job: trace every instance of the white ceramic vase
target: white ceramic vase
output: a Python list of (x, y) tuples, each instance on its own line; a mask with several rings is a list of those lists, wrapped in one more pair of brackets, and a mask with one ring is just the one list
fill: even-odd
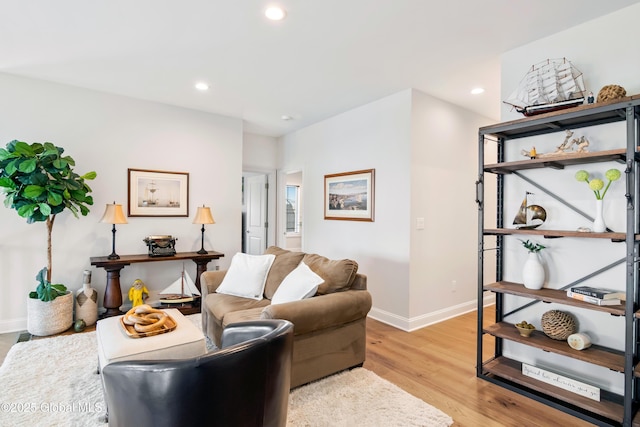
[(606, 232), (607, 227), (606, 226), (603, 215), (603, 200), (596, 200), (596, 215), (593, 224), (593, 232)]
[(527, 260), (524, 265), (522, 274), (523, 276), (523, 283), (526, 288), (531, 289), (540, 289), (543, 287), (545, 276), (544, 268), (539, 258), (537, 253), (533, 252), (529, 252), (529, 256)]

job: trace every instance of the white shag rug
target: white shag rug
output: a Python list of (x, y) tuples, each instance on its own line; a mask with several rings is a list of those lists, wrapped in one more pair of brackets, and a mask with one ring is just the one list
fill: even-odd
[[(0, 368), (0, 426), (36, 426), (107, 427), (104, 421), (105, 406), (100, 379), (97, 373), (96, 332), (83, 333), (18, 343), (12, 346)], [(383, 426), (450, 426), (453, 422), (451, 417), (364, 368), (356, 368), (295, 389), (290, 394), (288, 417), (288, 426), (322, 427)]]

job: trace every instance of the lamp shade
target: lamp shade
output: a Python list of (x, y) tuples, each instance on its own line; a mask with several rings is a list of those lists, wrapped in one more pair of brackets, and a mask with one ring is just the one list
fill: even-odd
[(193, 221), (194, 224), (214, 224), (215, 222), (212, 216), (210, 208), (203, 205), (202, 207), (198, 207), (196, 215)]
[(100, 222), (104, 223), (115, 224), (126, 224), (127, 222), (126, 218), (122, 210), (122, 205), (113, 203), (114, 204), (107, 204), (105, 211), (102, 218), (101, 218)]

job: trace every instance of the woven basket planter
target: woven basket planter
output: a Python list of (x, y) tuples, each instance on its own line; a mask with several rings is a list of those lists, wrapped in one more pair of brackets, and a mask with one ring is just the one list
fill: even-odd
[(37, 336), (46, 336), (56, 334), (64, 331), (70, 328), (73, 322), (73, 305), (74, 307), (73, 293), (69, 292), (63, 296), (57, 297), (52, 301), (44, 302), (38, 299), (28, 298), (28, 307), (27, 329), (30, 334)]
[(543, 332), (550, 338), (557, 340), (566, 340), (571, 335), (578, 331), (575, 319), (571, 314), (557, 310), (552, 310), (544, 313), (542, 316), (541, 323)]

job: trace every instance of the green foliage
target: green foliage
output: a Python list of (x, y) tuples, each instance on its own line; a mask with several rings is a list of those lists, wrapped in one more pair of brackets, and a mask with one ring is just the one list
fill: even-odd
[(79, 175), (73, 171), (75, 160), (69, 156), (64, 156), (64, 149), (49, 142), (29, 144), (21, 141), (13, 140), (7, 144), (5, 148), (0, 148), (0, 192), (5, 194), (4, 206), (13, 209), (30, 224), (37, 222), (46, 222), (48, 235), (48, 267), (43, 268), (38, 274), (39, 285), (35, 292), (28, 294), (32, 298), (38, 298), (44, 301), (50, 301), (67, 292), (65, 286), (51, 283), (51, 234), (55, 216), (68, 208), (77, 219), (79, 213), (85, 217), (89, 212), (89, 206), (93, 205), (93, 198), (88, 194), (92, 191), (85, 181), (95, 179), (96, 173), (92, 171), (83, 175)]
[(0, 148), (0, 188), (5, 194), (4, 206), (17, 210), (18, 215), (26, 219), (28, 223), (44, 221), (51, 215), (55, 215), (68, 208), (77, 219), (79, 213), (85, 217), (89, 211), (88, 206), (93, 205), (93, 198), (88, 194), (92, 191), (85, 181), (94, 179), (97, 175), (94, 171), (80, 176), (72, 170), (75, 160), (69, 156), (63, 156), (64, 149), (56, 146), (49, 142), (28, 144), (21, 141), (14, 140), (7, 144), (5, 149)]
[(534, 243), (527, 240), (526, 241), (519, 239), (522, 243), (525, 248), (530, 252), (536, 253), (546, 248), (546, 247), (538, 243)]
[(29, 297), (35, 299), (39, 299), (46, 302), (54, 300), (56, 297), (65, 295), (67, 293), (67, 289), (64, 285), (60, 284), (51, 284), (47, 279), (47, 267), (45, 267), (37, 273), (36, 279), (39, 283), (35, 291), (29, 292)]

